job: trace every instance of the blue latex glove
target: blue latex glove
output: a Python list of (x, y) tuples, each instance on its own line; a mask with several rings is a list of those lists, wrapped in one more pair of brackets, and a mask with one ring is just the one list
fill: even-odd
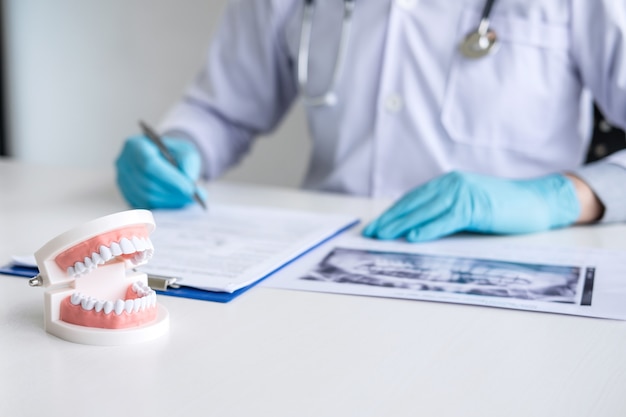
[(404, 237), (411, 242), (428, 241), (461, 231), (467, 231), (498, 234), (512, 234), (536, 232), (566, 226), (575, 222), (580, 213), (580, 205), (572, 181), (563, 175), (557, 174), (529, 180), (512, 180), (459, 172), (453, 172), (437, 178), (409, 192), (378, 218), (368, 225), (363, 232), (364, 236), (382, 239), (393, 239)]
[[(117, 175), (117, 183), (123, 195), (131, 206), (137, 208), (180, 208), (193, 202), (193, 194), (195, 190), (195, 183), (199, 178), (201, 170), (201, 157), (194, 144), (188, 141), (163, 137), (163, 142), (177, 162), (179, 168), (175, 167), (165, 159), (155, 144), (144, 136), (136, 136), (127, 139), (119, 156), (116, 161)], [(198, 189), (201, 198), (206, 199), (202, 189)]]

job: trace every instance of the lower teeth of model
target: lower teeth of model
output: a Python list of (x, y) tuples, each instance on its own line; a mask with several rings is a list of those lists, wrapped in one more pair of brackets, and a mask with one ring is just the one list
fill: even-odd
[(135, 313), (156, 306), (156, 294), (153, 290), (149, 290), (148, 294), (140, 298), (126, 300), (106, 301), (99, 300), (93, 297), (86, 296), (79, 293), (74, 293), (70, 298), (70, 303), (74, 305), (80, 305), (83, 309), (88, 311), (93, 310), (98, 313), (102, 311), (107, 315), (113, 311), (116, 315), (120, 315), (125, 310), (128, 314)]

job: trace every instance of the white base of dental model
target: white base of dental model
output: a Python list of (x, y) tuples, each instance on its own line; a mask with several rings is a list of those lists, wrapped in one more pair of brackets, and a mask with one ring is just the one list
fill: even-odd
[(47, 288), (44, 297), (45, 330), (60, 338), (77, 343), (96, 345), (123, 345), (143, 342), (156, 339), (169, 331), (169, 315), (166, 309), (156, 302), (156, 293), (147, 286), (147, 275), (133, 269), (146, 263), (152, 256), (154, 250), (149, 237), (155, 226), (152, 214), (146, 210), (131, 210), (99, 218), (57, 236), (36, 252), (35, 256), (40, 274), (30, 281), (32, 286), (42, 285)]

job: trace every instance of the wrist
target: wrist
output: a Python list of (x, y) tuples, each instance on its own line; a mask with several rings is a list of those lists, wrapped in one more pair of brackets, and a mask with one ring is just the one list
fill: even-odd
[(578, 200), (580, 204), (580, 213), (575, 223), (578, 224), (586, 224), (595, 222), (602, 218), (605, 209), (603, 204), (588, 184), (578, 177), (570, 173), (567, 173), (563, 175), (573, 183)]

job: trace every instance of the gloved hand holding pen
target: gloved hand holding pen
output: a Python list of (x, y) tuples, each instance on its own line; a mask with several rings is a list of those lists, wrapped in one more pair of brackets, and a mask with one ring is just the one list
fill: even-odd
[(117, 174), (117, 182), (123, 195), (130, 205), (135, 208), (180, 208), (194, 202), (194, 195), (200, 194), (199, 199), (206, 200), (205, 192), (195, 186), (201, 172), (201, 157), (194, 144), (186, 140), (170, 138), (162, 138), (162, 142), (171, 156), (176, 161), (176, 166), (168, 160), (155, 143), (146, 136), (140, 135), (127, 139), (116, 162)]
[(581, 209), (573, 182), (564, 175), (556, 174), (529, 180), (511, 180), (470, 173), (452, 172), (435, 179), (409, 192), (378, 218), (368, 225), (363, 232), (364, 236), (382, 239), (393, 239), (404, 237), (411, 242), (428, 241), (461, 231), (500, 234), (512, 234), (536, 232), (571, 225), (578, 219)]

